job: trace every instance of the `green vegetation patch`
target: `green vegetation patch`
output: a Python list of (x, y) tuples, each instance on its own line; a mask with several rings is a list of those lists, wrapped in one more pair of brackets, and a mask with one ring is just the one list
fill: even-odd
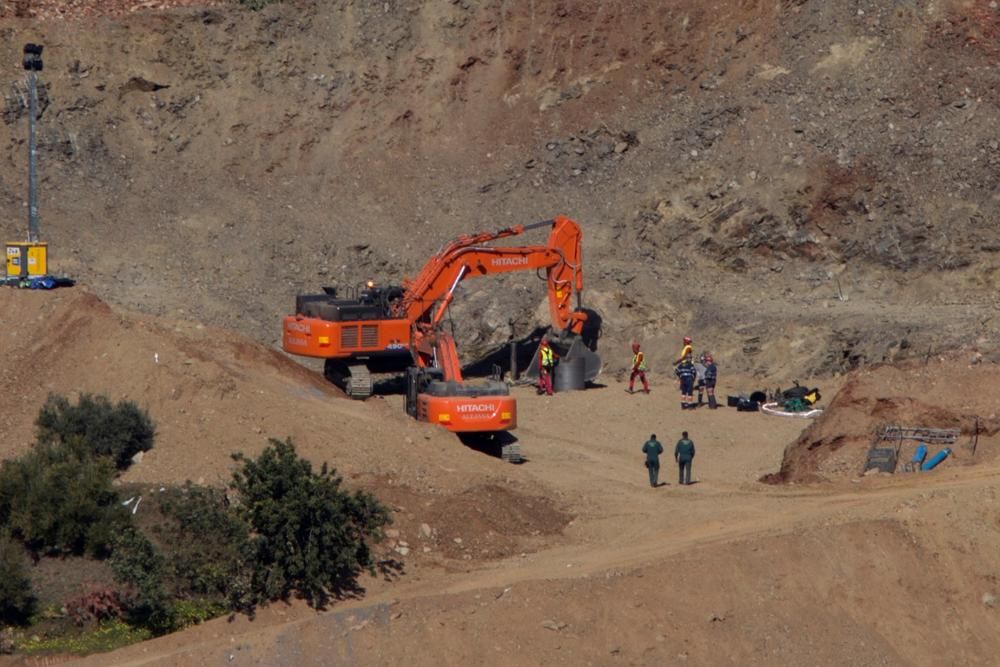
[(282, 0), (235, 0), (238, 4), (248, 9), (255, 11), (262, 9), (268, 5), (280, 3)]
[(108, 457), (119, 471), (130, 466), (134, 455), (152, 448), (155, 436), (155, 426), (148, 414), (133, 402), (124, 400), (113, 405), (106, 396), (96, 396), (84, 393), (74, 406), (64, 396), (50, 395), (40, 411), (36, 421), (39, 443), (59, 442), (64, 443), (76, 442), (83, 446), (88, 454), (94, 457)]
[(36, 636), (26, 637), (16, 642), (16, 651), (27, 654), (50, 653), (70, 653), (80, 655), (109, 651), (149, 639), (154, 635), (147, 629), (134, 627), (124, 622), (117, 620), (103, 623), (92, 629), (78, 634), (43, 638)]
[(236, 455), (244, 468), (234, 474), (233, 488), (238, 492), (239, 502), (236, 512), (252, 527), (249, 601), (256, 603), (287, 598), (294, 591), (316, 606), (323, 607), (330, 598), (358, 592), (357, 575), (365, 569), (374, 575), (374, 559), (367, 540), (381, 538), (381, 529), (391, 521), (389, 511), (371, 495), (360, 491), (349, 493), (341, 489), (342, 479), (324, 464), (317, 474), (307, 460), (298, 457), (290, 440), (283, 442), (272, 439), (271, 444), (255, 461)]
[[(321, 608), (334, 598), (361, 593), (357, 578), (363, 570), (374, 574), (375, 561), (370, 545), (391, 521), (389, 510), (368, 493), (342, 489), (342, 478), (324, 464), (319, 471), (297, 454), (291, 441), (272, 440), (257, 459), (234, 455), (240, 466), (227, 490), (187, 484), (176, 488), (115, 487), (115, 479), (137, 454), (151, 449), (156, 430), (150, 417), (129, 400), (113, 404), (106, 397), (83, 394), (75, 405), (61, 396), (50, 396), (35, 421), (39, 431), (33, 448), (19, 458), (0, 463), (0, 624), (28, 626), (15, 640), (16, 649), (25, 653), (57, 652), (83, 654), (110, 650), (236, 611), (252, 615), (257, 606), (296, 595)], [(28, 553), (41, 567), (28, 566)], [(47, 603), (40, 611), (39, 596)]]
[(112, 536), (127, 522), (127, 513), (118, 501), (118, 496), (112, 485), (116, 470), (109, 459), (90, 456), (84, 443), (78, 437), (68, 441), (46, 441), (36, 443), (33, 449), (18, 459), (5, 462), (0, 470), (0, 525), (36, 555), (90, 554), (98, 556), (107, 555)]
[(10, 534), (0, 533), (0, 625), (25, 625), (35, 612), (37, 601), (33, 590), (28, 568), (27, 559), (22, 546), (10, 538)]

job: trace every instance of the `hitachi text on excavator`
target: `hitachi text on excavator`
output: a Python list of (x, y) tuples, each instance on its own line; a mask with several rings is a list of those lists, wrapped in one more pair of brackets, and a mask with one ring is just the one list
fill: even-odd
[[(584, 342), (582, 335), (589, 314), (582, 309), (582, 233), (578, 224), (564, 215), (547, 221), (457, 237), (429, 260), (415, 279), (403, 281), (402, 285), (379, 287), (369, 282), (365, 287), (340, 294), (333, 288), (324, 288), (324, 294), (298, 295), (295, 314), (283, 318), (283, 349), (292, 354), (325, 359), (325, 375), (353, 398), (364, 399), (372, 393), (372, 373), (406, 373), (406, 411), (418, 420), (436, 423), (456, 433), (512, 431), (517, 425), (516, 403), (506, 383), (493, 379), (474, 382), (463, 381), (455, 340), (440, 325), (460, 283), (469, 278), (527, 270), (545, 271), (552, 333), (548, 340), (558, 349), (561, 362), (579, 365), (588, 381), (595, 379), (601, 368), (600, 358)], [(492, 242), (549, 226), (548, 244), (532, 246), (496, 246)]]

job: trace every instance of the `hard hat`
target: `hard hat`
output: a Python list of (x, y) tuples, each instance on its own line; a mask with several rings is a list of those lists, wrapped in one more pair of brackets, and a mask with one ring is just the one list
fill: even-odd
[(375, 282), (372, 280), (368, 280), (366, 284), (366, 285), (368, 288), (372, 288), (375, 286)]
[(690, 337), (686, 336), (683, 339), (683, 343), (686, 344), (690, 344), (692, 343), (692, 339)]

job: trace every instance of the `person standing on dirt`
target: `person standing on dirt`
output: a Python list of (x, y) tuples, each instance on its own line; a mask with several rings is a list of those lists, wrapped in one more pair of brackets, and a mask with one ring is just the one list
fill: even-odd
[(692, 461), (695, 455), (695, 444), (689, 439), (688, 432), (684, 431), (680, 440), (676, 443), (674, 455), (679, 468), (679, 485), (690, 485)]
[(551, 374), (555, 364), (555, 355), (547, 340), (543, 338), (540, 344), (539, 351), (539, 383), (538, 394), (544, 393), (549, 396), (553, 395), (553, 387)]
[(717, 381), (717, 376), (718, 370), (713, 358), (710, 354), (706, 354), (704, 361), (705, 370), (704, 371), (704, 388), (708, 398), (708, 403), (709, 409), (714, 409), (718, 408), (715, 393), (715, 389)]
[(697, 392), (697, 401), (695, 405), (699, 408), (703, 403), (703, 399), (705, 388), (705, 363), (706, 353), (699, 354), (697, 361), (694, 364), (696, 372), (695, 389)]
[(693, 401), (693, 390), (696, 373), (694, 365), (689, 359), (684, 359), (675, 367), (675, 373), (678, 377), (681, 396), (681, 403), (682, 409), (694, 409), (696, 406)]
[(644, 358), (644, 354), (640, 349), (640, 344), (634, 341), (632, 344), (633, 357), (630, 377), (628, 389), (628, 393), (634, 393), (634, 384), (637, 377), (641, 380), (643, 387), (643, 392), (649, 394), (649, 388), (646, 376), (647, 367)]
[(663, 452), (663, 448), (660, 442), (656, 438), (656, 434), (651, 434), (650, 438), (643, 444), (642, 451), (646, 456), (646, 460), (645, 465), (648, 470), (650, 486), (654, 488), (658, 486), (658, 477), (660, 465), (659, 461), (659, 457)]

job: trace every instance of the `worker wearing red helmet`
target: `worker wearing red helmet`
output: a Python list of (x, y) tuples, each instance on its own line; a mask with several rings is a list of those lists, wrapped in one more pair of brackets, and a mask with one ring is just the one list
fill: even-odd
[(646, 376), (647, 367), (644, 358), (644, 354), (640, 349), (640, 344), (634, 341), (632, 344), (633, 357), (629, 385), (627, 391), (634, 394), (634, 384), (637, 377), (641, 380), (643, 387), (643, 392), (649, 394), (649, 388)]
[(553, 395), (553, 387), (551, 374), (555, 364), (555, 354), (549, 345), (548, 341), (543, 338), (539, 347), (538, 369), (539, 373), (539, 381), (538, 394), (544, 393), (549, 396)]

